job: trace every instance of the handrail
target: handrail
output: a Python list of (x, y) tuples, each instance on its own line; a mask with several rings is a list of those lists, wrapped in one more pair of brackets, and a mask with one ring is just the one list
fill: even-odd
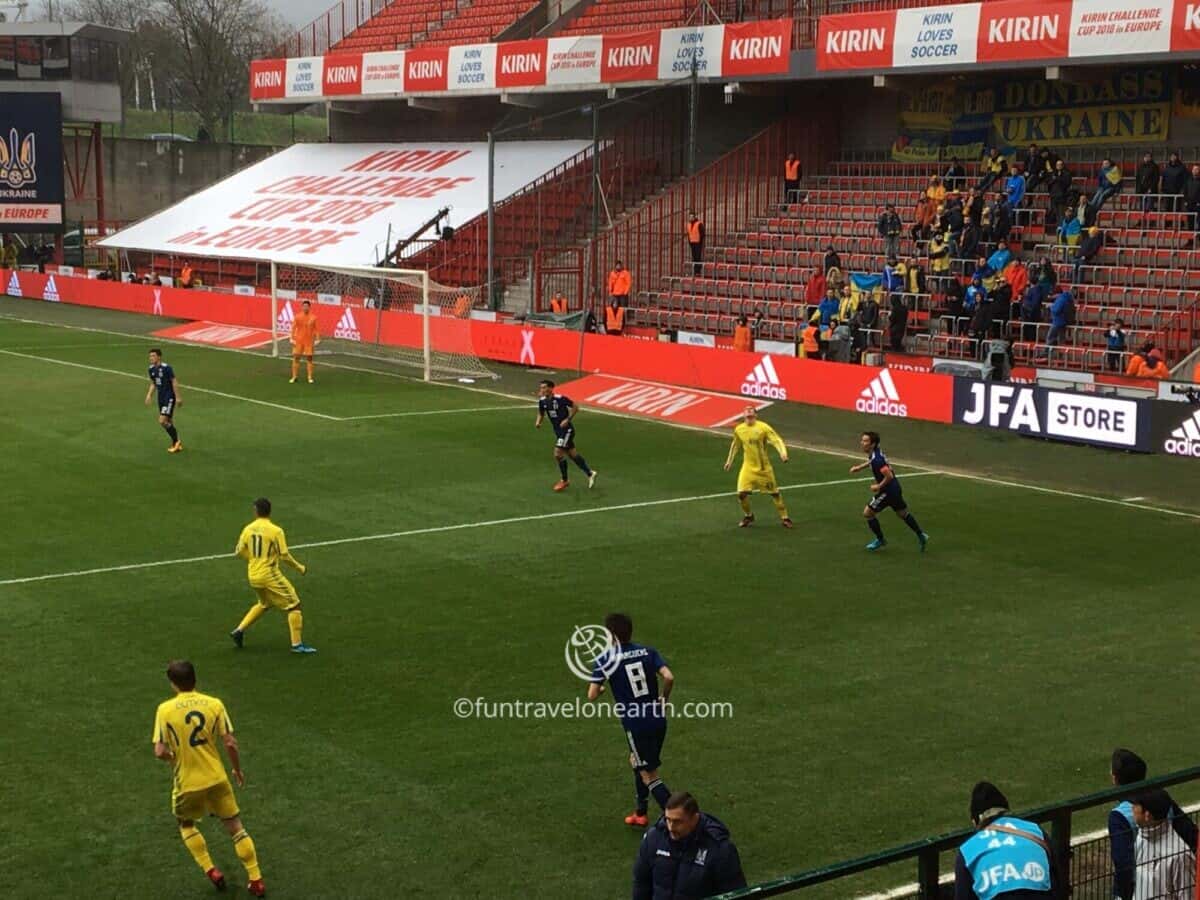
[[(884, 866), (916, 859), (933, 857), (936, 869), (936, 855), (955, 849), (975, 833), (975, 829), (962, 829), (915, 841), (874, 854), (809, 870), (720, 895), (713, 900), (735, 900), (775, 896)], [(1124, 800), (1142, 790), (1165, 787), (1200, 779), (1200, 765), (1133, 784), (1120, 786), (1013, 814), (1017, 817), (1039, 823), (1051, 822), (1059, 826), (1065, 815), (1111, 802)], [(937, 881), (936, 870), (933, 875), (933, 884)]]

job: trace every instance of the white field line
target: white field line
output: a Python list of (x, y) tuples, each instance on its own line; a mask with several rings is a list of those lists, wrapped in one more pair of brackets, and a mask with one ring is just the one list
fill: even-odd
[[(695, 502), (736, 496), (736, 491), (722, 491), (708, 494), (637, 502), (471, 522), (318, 541), (291, 545), (293, 549), (308, 549), (378, 541), (449, 532), (502, 526), (515, 524)], [(160, 567), (233, 559), (233, 553), (222, 553), (46, 574), (0, 580), (0, 586), (22, 584)], [(858, 477), (780, 486), (780, 491), (792, 491), (865, 482), (870, 480)], [(940, 472), (909, 473), (906, 477), (935, 476)]]
[[(1112, 498), (1057, 489), (1029, 483), (999, 480), (988, 474), (966, 470), (941, 467), (938, 471), (961, 479), (999, 485), (1051, 495), (1084, 500), (1196, 520), (1200, 520), (1200, 514)], [(616, 411), (589, 407), (585, 412), (641, 422), (652, 422), (683, 430), (720, 436), (728, 440), (728, 430), (668, 422)], [(135, 338), (142, 336), (136, 334), (82, 326), (45, 322), (0, 314), (0, 319), (26, 324)], [(836, 457), (861, 461), (862, 454), (823, 446), (794, 442), (786, 442), (789, 448)], [(424, 384), (423, 379), (394, 372), (342, 364), (326, 363), (327, 367), (373, 374)], [(533, 403), (533, 398), (490, 389), (445, 382), (439, 386), (480, 393)], [(904, 468), (907, 475), (931, 471), (928, 467), (907, 463), (902, 457), (892, 457)], [(201, 348), (222, 352), (243, 353), (261, 358), (262, 354), (231, 348), (205, 346)], [(194, 348), (201, 346), (168, 339), (154, 338), (161, 343), (175, 343)]]
[[(337, 417), (285, 405), (227, 393), (188, 384), (186, 391), (212, 395), (224, 398), (310, 416), (331, 421), (340, 421)], [(128, 372), (89, 365), (42, 356), (2, 349), (0, 353), (9, 356), (86, 370), (120, 377), (133, 378), (148, 384), (149, 378)]]
[[(859, 896), (854, 900), (903, 900), (907, 898), (915, 897), (919, 887), (917, 883), (913, 883), (881, 892)], [(1071, 843), (1072, 847), (1100, 839), (1108, 835), (1107, 828), (1071, 837)], [(939, 884), (948, 884), (954, 881), (953, 873), (942, 874), (939, 880)], [(1181, 806), (1183, 810), (1190, 813), (1200, 809), (1200, 803)]]
[(532, 415), (535, 411), (534, 407), (528, 404), (524, 405), (508, 404), (509, 405), (466, 408), (454, 408), (412, 411), (341, 417), (337, 421), (352, 421), (427, 416), (509, 410), (522, 410), (528, 412)]

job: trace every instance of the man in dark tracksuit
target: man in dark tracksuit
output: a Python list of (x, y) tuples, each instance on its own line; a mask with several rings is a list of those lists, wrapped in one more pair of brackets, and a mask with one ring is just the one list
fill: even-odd
[(699, 900), (747, 886), (738, 854), (725, 825), (712, 815), (700, 812), (697, 801), (687, 791), (670, 795), (663, 816), (644, 834), (633, 872), (632, 900)]
[(990, 782), (980, 782), (973, 789), (970, 805), (970, 817), (978, 832), (961, 845), (955, 857), (955, 877), (954, 900), (1063, 900), (1066, 895), (1065, 881), (1058, 867), (1045, 832), (1037, 824), (1009, 815), (1007, 798)]
[[(1108, 828), (1113, 869), (1113, 897), (1119, 900), (1133, 900), (1135, 884), (1135, 842), (1138, 830), (1133, 817), (1132, 802), (1125, 800), (1112, 809), (1108, 817)], [(1147, 775), (1147, 763), (1135, 753), (1126, 749), (1116, 749), (1112, 755), (1111, 776), (1113, 784), (1119, 786), (1131, 785), (1144, 780)], [(1195, 851), (1198, 837), (1197, 826), (1172, 799), (1170, 817), (1172, 827), (1181, 840)]]

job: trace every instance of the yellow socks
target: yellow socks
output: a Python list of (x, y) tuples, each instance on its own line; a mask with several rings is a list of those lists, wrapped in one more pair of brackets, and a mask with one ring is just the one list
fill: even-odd
[(776, 509), (781, 519), (789, 518), (787, 508), (781, 495), (774, 495), (772, 499)]
[(739, 497), (739, 503), (745, 516), (749, 516), (752, 515), (749, 496), (744, 497)]
[(288, 624), (291, 640), (291, 644), (295, 646), (302, 643), (302, 634), (303, 618), (302, 613), (298, 610), (293, 610), (288, 613)]
[(255, 604), (248, 611), (241, 622), (238, 626), (237, 630), (244, 632), (265, 613), (266, 608), (259, 604)]
[(207, 872), (215, 866), (208, 851), (205, 839), (200, 831), (194, 826), (180, 826), (180, 834), (186, 847), (202, 871)]
[(260, 880), (262, 876), (257, 858), (256, 849), (253, 841), (244, 829), (238, 832), (232, 838), (236, 854), (242, 863), (250, 880), (255, 881)]

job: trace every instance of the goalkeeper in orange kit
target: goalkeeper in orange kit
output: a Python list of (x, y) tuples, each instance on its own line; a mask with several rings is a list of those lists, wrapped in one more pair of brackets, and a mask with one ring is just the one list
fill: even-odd
[(310, 301), (303, 301), (301, 312), (294, 317), (290, 338), (292, 346), (292, 362), (290, 383), (295, 383), (298, 376), (301, 357), (306, 358), (308, 383), (314, 383), (314, 348), (320, 341), (317, 318), (311, 311)]

